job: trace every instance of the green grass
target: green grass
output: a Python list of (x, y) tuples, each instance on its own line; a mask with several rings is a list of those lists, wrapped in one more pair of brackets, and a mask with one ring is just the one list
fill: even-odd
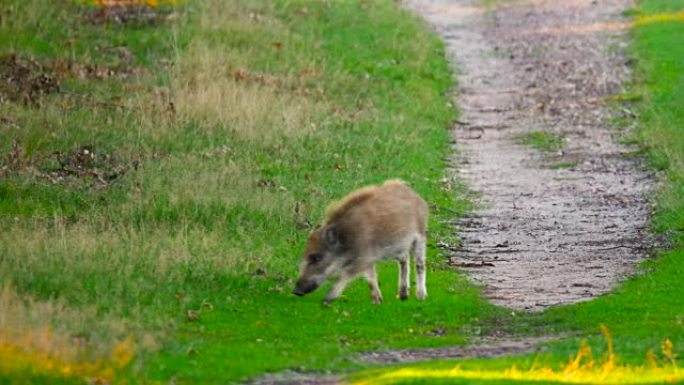
[(526, 133), (520, 135), (516, 138), (518, 143), (543, 151), (557, 151), (563, 148), (564, 140), (563, 136), (561, 134), (547, 131), (534, 131)]
[(559, 162), (551, 164), (548, 167), (552, 169), (568, 169), (573, 168), (577, 166), (577, 162), (574, 162), (571, 161), (567, 162)]
[[(638, 126), (633, 143), (641, 147), (640, 153), (648, 155), (652, 167), (663, 172), (659, 176), (661, 184), (653, 200), (656, 206), (652, 223), (652, 231), (667, 242), (668, 246), (658, 250), (654, 259), (642, 264), (638, 275), (627, 280), (611, 293), (588, 302), (550, 309), (541, 314), (518, 317), (506, 317), (498, 321), (519, 334), (538, 334), (571, 333), (578, 336), (550, 344), (546, 352), (535, 357), (527, 356), (487, 360), (459, 361), (460, 367), (485, 373), (476, 383), (488, 384), (529, 383), (533, 380), (485, 380), (487, 372), (498, 372), (513, 366), (525, 370), (533, 368), (535, 360), (559, 371), (576, 353), (582, 340), (586, 340), (598, 356), (606, 354), (606, 344), (600, 333), (600, 325), (605, 325), (610, 331), (619, 363), (640, 367), (647, 363), (647, 352), (653, 351), (660, 365), (667, 366), (670, 361), (661, 351), (663, 341), (668, 340), (674, 344), (673, 357), (681, 357), (684, 347), (684, 283), (681, 276), (684, 272), (684, 134), (682, 128), (684, 117), (684, 45), (681, 38), (684, 34), (684, 21), (658, 21), (636, 25), (632, 31), (633, 39), (629, 54), (633, 56), (637, 65), (634, 89), (624, 101), (632, 103), (630, 108), (638, 111)], [(393, 372), (393, 367), (378, 371), (363, 372), (350, 377), (355, 380), (370, 379), (374, 383), (398, 384), (474, 383), (470, 380), (456, 377), (426, 378), (422, 375), (407, 379), (381, 382), (378, 376)], [(645, 17), (668, 12), (676, 13), (684, 10), (684, 4), (677, 0), (642, 0), (634, 14)], [(451, 361), (407, 366), (411, 369), (443, 370), (453, 368), (455, 363)], [(560, 143), (540, 134), (538, 139), (527, 141), (545, 148), (548, 142)], [(632, 380), (640, 380), (646, 383), (659, 383), (665, 380), (652, 380), (632, 376)]]
[[(50, 352), (65, 362), (109, 362), (117, 344), (129, 335), (134, 337), (136, 359), (114, 379), (134, 378), (185, 383), (211, 383), (233, 381), (287, 368), (321, 370), (359, 367), (349, 359), (359, 350), (391, 347), (459, 344), (467, 341), (469, 325), (497, 311), (458, 273), (447, 267), (440, 249), (429, 247), (428, 301), (396, 300), (397, 267), (388, 262), (378, 271), (386, 303), (372, 307), (365, 283), (355, 282), (345, 292), (346, 298), (326, 308), (321, 304), (325, 289), (302, 299), (290, 294), (308, 231), (298, 228), (295, 206), (304, 207), (302, 215), (315, 224), (321, 221), (325, 205), (354, 189), (390, 178), (406, 179), (431, 205), (430, 242), (457, 243), (446, 220), (468, 208), (457, 182), (443, 180), (449, 127), (456, 113), (446, 105), (452, 80), (441, 42), (414, 17), (391, 2), (190, 1), (166, 10), (175, 14), (175, 21), (146, 26), (87, 23), (88, 9), (69, 2), (11, 1), (0, 5), (0, 54), (13, 53), (45, 63), (67, 59), (83, 66), (112, 65), (136, 70), (137, 76), (102, 78), (62, 75), (62, 93), (44, 96), (38, 106), (0, 103), (0, 151), (4, 165), (11, 166), (12, 142), (22, 150), (0, 184), (0, 279), (6, 286), (0, 305), (16, 316), (0, 320), (0, 343), (18, 344), (29, 352)], [(113, 160), (128, 172), (102, 185), (92, 175), (98, 168), (52, 181), (49, 173), (62, 170), (54, 152), (73, 157), (85, 148)], [(50, 382), (48, 373), (4, 372), (7, 381)], [(25, 336), (39, 335), (50, 326), (52, 338), (24, 346)], [(124, 49), (134, 55), (132, 63), (124, 63), (117, 53)], [(97, 371), (83, 369), (75, 383)], [(435, 328), (445, 329), (447, 334), (432, 336)]]

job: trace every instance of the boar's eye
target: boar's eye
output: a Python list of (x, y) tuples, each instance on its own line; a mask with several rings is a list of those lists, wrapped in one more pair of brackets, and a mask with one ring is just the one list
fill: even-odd
[(309, 261), (312, 265), (313, 264), (320, 262), (323, 259), (323, 255), (318, 253), (314, 253), (309, 256)]

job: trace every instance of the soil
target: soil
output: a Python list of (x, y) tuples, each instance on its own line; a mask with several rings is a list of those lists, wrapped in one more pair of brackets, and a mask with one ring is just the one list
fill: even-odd
[(125, 80), (137, 77), (143, 74), (145, 70), (141, 67), (132, 65), (135, 60), (135, 56), (125, 47), (121, 46), (108, 49), (107, 55), (114, 56), (112, 53), (116, 55), (117, 59), (112, 59), (117, 64), (104, 64), (86, 63), (65, 59), (56, 59), (46, 63), (59, 79), (78, 79), (83, 80), (87, 79), (100, 80), (106, 80), (111, 78), (115, 78), (121, 80)]
[(40, 179), (44, 179), (56, 184), (60, 183), (66, 185), (100, 189), (109, 187), (112, 182), (120, 178), (131, 169), (137, 169), (140, 160), (129, 162), (117, 156), (99, 151), (93, 146), (82, 146), (68, 153), (54, 152), (52, 156), (54, 161), (52, 167), (47, 167), (35, 175)]
[[(629, 119), (629, 111), (624, 108), (618, 113), (606, 103), (622, 90), (621, 86), (629, 76), (628, 63), (622, 53), (625, 43), (624, 30), (629, 24), (619, 15), (632, 4), (626, 0), (530, 0), (504, 2), (488, 9), (475, 0), (413, 1), (409, 6), (433, 24), (443, 38), (458, 70), (457, 102), (462, 112), (459, 124), (454, 129), (457, 172), (467, 185), (478, 193), (478, 206), (473, 215), (456, 223), (463, 242), (453, 253), (451, 263), (466, 271), (471, 278), (484, 287), (485, 296), (493, 303), (510, 308), (537, 311), (551, 306), (583, 301), (606, 293), (627, 276), (635, 273), (635, 264), (647, 258), (651, 244), (647, 230), (650, 207), (647, 197), (653, 184), (652, 176), (640, 169), (630, 149), (617, 143), (619, 133), (609, 122), (619, 114)], [(565, 138), (561, 151), (534, 150), (520, 143), (521, 134), (546, 131)]]
[(294, 372), (282, 372), (265, 375), (254, 380), (246, 383), (250, 385), (328, 385), (345, 384), (339, 377), (332, 375), (323, 375), (319, 373), (302, 373), (292, 371)]
[[(437, 359), (480, 358), (492, 358), (510, 355), (516, 355), (541, 352), (545, 349), (540, 345), (553, 339), (546, 337), (535, 337), (531, 338), (484, 338), (473, 344), (464, 346), (418, 349), (391, 350), (374, 352), (364, 352), (357, 359), (367, 363), (388, 365), (393, 364), (402, 364)], [(304, 373), (293, 371), (288, 371), (262, 376), (246, 384), (253, 385), (327, 385), (342, 384), (345, 382), (339, 377), (331, 374), (311, 373)]]
[(112, 183), (120, 178), (131, 170), (137, 170), (141, 159), (128, 160), (123, 157), (97, 150), (95, 146), (83, 145), (71, 151), (65, 153), (59, 152), (54, 152), (48, 157), (32, 161), (25, 156), (26, 151), (19, 141), (14, 140), (8, 154), (0, 158), (0, 178), (13, 174), (28, 174), (39, 180), (47, 181), (54, 184), (58, 184), (79, 190), (84, 188), (97, 189), (102, 189), (110, 187)]
[(155, 26), (162, 22), (174, 19), (177, 15), (168, 9), (153, 8), (145, 4), (141, 4), (135, 1), (121, 0), (104, 1), (102, 4), (86, 13), (86, 20), (92, 24), (97, 24), (142, 27), (151, 26)]
[(7, 101), (33, 106), (38, 105), (42, 95), (53, 93), (60, 91), (60, 83), (50, 67), (34, 59), (21, 57), (13, 54), (0, 55), (0, 103)]
[(547, 337), (535, 337), (533, 338), (511, 338), (507, 339), (493, 338), (483, 339), (474, 344), (463, 346), (419, 349), (392, 350), (375, 352), (369, 352), (365, 353), (361, 356), (361, 360), (369, 363), (386, 364), (392, 364), (407, 363), (438, 359), (479, 358), (492, 358), (510, 355), (516, 355), (540, 352), (545, 348), (539, 344), (552, 340)]

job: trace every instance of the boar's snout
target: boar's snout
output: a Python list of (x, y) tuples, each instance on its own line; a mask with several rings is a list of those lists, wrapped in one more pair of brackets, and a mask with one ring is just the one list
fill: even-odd
[(294, 294), (298, 296), (303, 296), (317, 289), (319, 285), (315, 282), (311, 281), (305, 281), (300, 279), (297, 283), (294, 290), (293, 289), (293, 294)]

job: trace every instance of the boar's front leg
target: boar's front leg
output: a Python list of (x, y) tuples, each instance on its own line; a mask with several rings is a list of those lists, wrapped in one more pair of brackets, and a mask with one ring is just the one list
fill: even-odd
[(379, 286), (377, 278), (377, 274), (376, 272), (375, 265), (373, 265), (364, 272), (364, 275), (369, 285), (371, 292), (371, 299), (374, 304), (378, 304), (382, 303), (383, 299)]
[(346, 286), (353, 277), (353, 276), (345, 272), (343, 272), (335, 283), (330, 291), (326, 296), (324, 301), (327, 305), (340, 296)]

